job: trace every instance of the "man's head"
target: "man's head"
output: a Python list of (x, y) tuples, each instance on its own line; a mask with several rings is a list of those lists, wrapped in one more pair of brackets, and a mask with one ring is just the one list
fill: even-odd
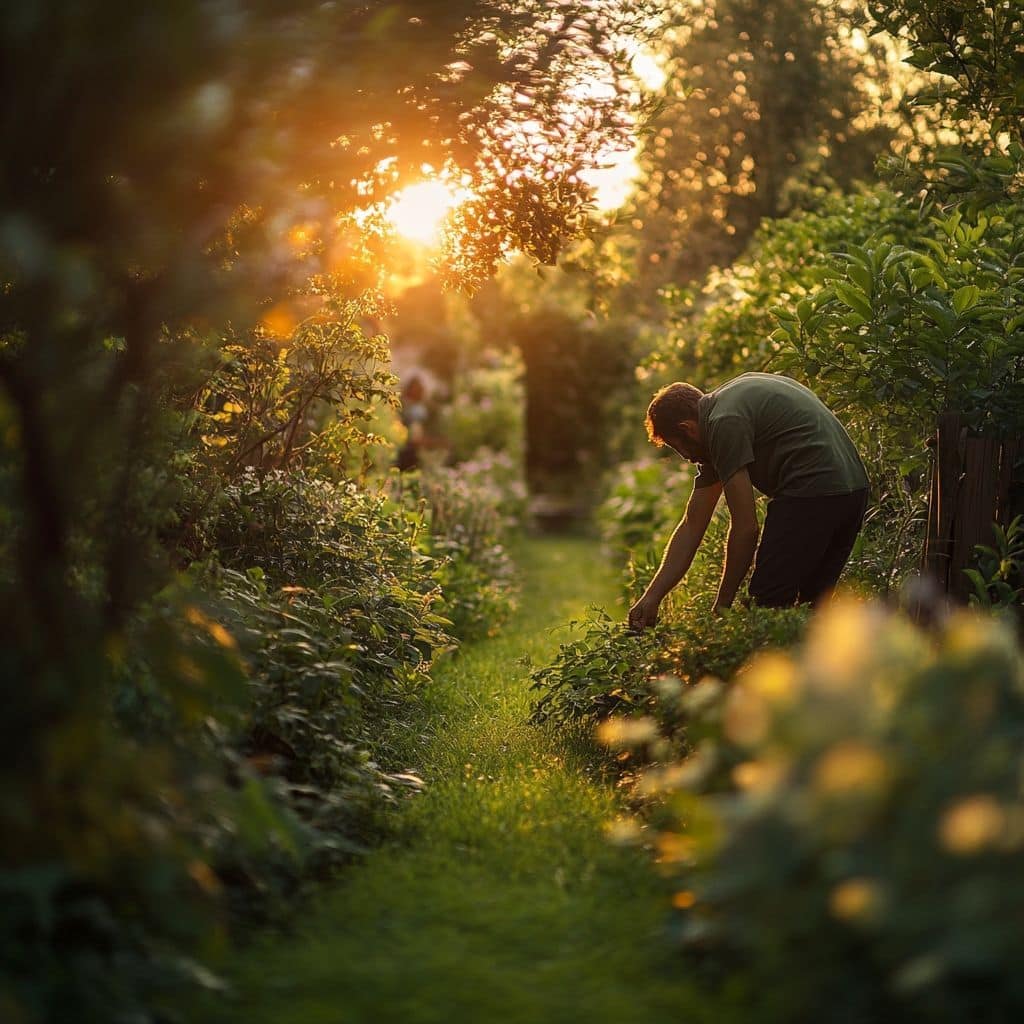
[(658, 446), (669, 446), (684, 458), (692, 462), (706, 462), (707, 453), (698, 418), (698, 403), (704, 393), (690, 383), (676, 382), (661, 388), (654, 396), (648, 408), (645, 423), (649, 439)]

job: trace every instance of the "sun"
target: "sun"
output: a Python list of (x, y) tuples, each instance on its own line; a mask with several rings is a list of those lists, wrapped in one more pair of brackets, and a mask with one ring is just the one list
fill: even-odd
[(396, 233), (407, 240), (425, 246), (436, 246), (440, 241), (445, 217), (465, 198), (456, 189), (442, 181), (422, 181), (407, 187), (391, 197), (386, 212), (386, 218)]

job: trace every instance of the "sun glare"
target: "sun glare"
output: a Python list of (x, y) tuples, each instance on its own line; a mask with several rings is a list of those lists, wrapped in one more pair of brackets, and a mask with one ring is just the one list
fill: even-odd
[(395, 232), (408, 240), (426, 246), (433, 246), (439, 243), (445, 218), (463, 199), (455, 189), (446, 183), (434, 180), (421, 182), (407, 187), (394, 195), (390, 201), (386, 216)]
[(602, 166), (581, 172), (580, 176), (583, 181), (594, 189), (594, 201), (598, 212), (608, 213), (619, 209), (633, 193), (640, 171), (635, 151), (613, 154)]

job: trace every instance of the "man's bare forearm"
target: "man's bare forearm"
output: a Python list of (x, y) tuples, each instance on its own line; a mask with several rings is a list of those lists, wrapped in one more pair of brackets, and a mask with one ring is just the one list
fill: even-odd
[(758, 529), (739, 529), (732, 527), (729, 532), (726, 548), (726, 560), (715, 604), (715, 608), (727, 608), (731, 606), (738, 590), (747, 574), (754, 557), (758, 540)]
[(683, 579), (691, 564), (702, 537), (693, 524), (684, 518), (675, 529), (665, 549), (659, 568), (644, 594), (659, 602)]

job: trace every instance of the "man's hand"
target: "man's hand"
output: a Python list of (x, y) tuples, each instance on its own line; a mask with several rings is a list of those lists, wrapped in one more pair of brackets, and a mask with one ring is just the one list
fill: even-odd
[(657, 622), (660, 602), (649, 595), (644, 594), (631, 608), (628, 614), (628, 624), (632, 630), (639, 632), (646, 628), (654, 626)]

